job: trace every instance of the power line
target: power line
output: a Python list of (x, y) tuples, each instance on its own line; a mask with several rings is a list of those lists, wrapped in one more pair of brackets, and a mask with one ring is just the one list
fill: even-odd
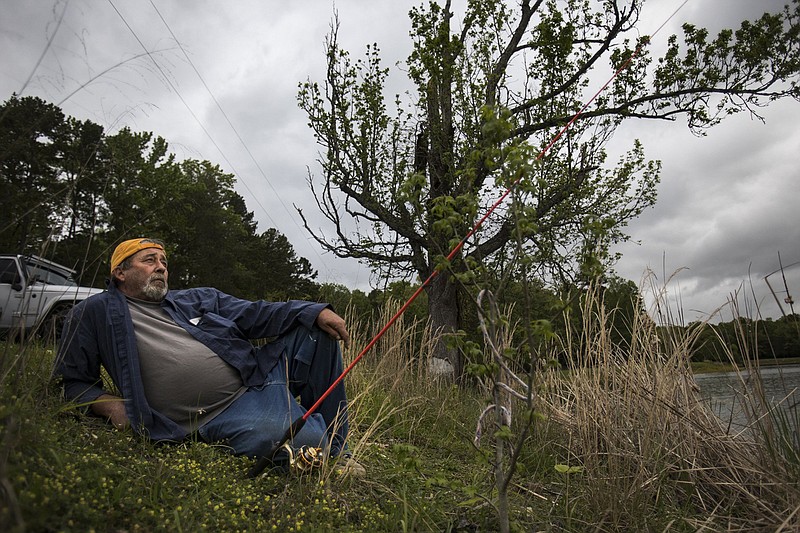
[[(151, 5), (190, 65), (206, 90), (214, 103), (221, 113), (265, 181), (273, 191), (294, 225), (302, 232), (303, 230), (262, 168), (244, 140), (225, 111), (175, 34), (152, 0)], [(209, 132), (204, 126), (161, 67), (111, 0), (108, 0), (131, 33), (154, 64), (170, 87), (176, 94), (209, 139), (216, 148), (255, 202), (274, 227), (278, 228), (278, 225), (250, 187), (242, 174), (238, 172)], [(323, 267), (331, 273), (329, 268), (317, 249), (311, 247)]]
[[(113, 2), (113, 0), (108, 0), (109, 3), (152, 62), (158, 70), (164, 80), (175, 93), (205, 134), (231, 169), (236, 176), (240, 175), (233, 165), (227, 157), (222, 149), (213, 137), (194, 112), (191, 107), (174, 84), (172, 82), (159, 64)], [(247, 190), (254, 198), (272, 224), (277, 227), (276, 223), (260, 203), (253, 192), (242, 178), (241, 182)]]
[[(264, 179), (275, 194), (296, 227), (302, 231), (303, 229), (297, 222), (292, 213), (283, 201), (279, 193), (271, 182), (244, 140), (215, 96), (207, 84), (203, 77), (162, 15), (152, 0), (150, 0), (151, 5), (169, 32), (175, 42), (194, 71), (215, 104), (258, 170)], [(263, 210), (266, 211), (256, 198), (256, 201)]]

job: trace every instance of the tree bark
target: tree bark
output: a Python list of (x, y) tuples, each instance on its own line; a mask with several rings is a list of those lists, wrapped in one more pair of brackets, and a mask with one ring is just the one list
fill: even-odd
[(426, 289), (431, 323), (434, 333), (438, 339), (435, 346), (434, 356), (448, 361), (453, 367), (454, 372), (453, 379), (460, 379), (463, 373), (463, 362), (460, 352), (456, 349), (448, 346), (448, 336), (458, 330), (460, 309), (457, 286), (452, 280), (449, 273), (443, 271), (430, 282)]

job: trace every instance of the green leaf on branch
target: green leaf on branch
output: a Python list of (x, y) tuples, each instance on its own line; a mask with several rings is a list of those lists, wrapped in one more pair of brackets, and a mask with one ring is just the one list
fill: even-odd
[(571, 466), (563, 464), (556, 464), (554, 467), (557, 472), (561, 474), (565, 474), (566, 475), (579, 473), (583, 472), (584, 468), (583, 466)]

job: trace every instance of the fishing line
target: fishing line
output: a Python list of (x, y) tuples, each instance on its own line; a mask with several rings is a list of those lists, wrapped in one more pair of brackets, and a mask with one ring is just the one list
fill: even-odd
[(69, 4), (69, 0), (67, 0), (64, 4), (60, 14), (59, 14), (56, 25), (35, 65), (28, 77), (23, 84), (18, 93), (21, 97), (44, 59), (45, 56), (52, 47), (53, 43), (62, 23)]
[[(382, 337), (441, 271), (436, 267), (412, 295), (361, 351), (313, 405), (299, 418), (291, 424), (282, 438), (269, 452), (262, 456), (259, 460), (248, 472), (248, 477), (255, 477), (269, 465), (274, 454), (280, 448), (295, 434), (301, 430), (307, 420), (320, 406), (353, 368), (363, 357)], [(650, 37), (645, 37), (629, 56), (601, 87), (558, 132), (544, 148), (539, 152), (534, 161), (540, 161), (562, 136), (580, 117), (584, 112), (614, 80), (621, 72), (625, 70), (651, 40), (677, 13), (689, 0), (685, 0)], [(502, 195), (498, 198), (445, 258), (447, 262), (451, 261), (461, 250), (469, 238), (473, 236), (491, 215), (505, 200), (522, 179), (522, 174), (511, 183)]]

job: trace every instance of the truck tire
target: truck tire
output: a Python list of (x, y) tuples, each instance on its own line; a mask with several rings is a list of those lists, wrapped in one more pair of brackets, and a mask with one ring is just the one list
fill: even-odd
[(62, 328), (67, 315), (72, 307), (71, 303), (59, 303), (49, 313), (39, 329), (40, 337), (47, 341), (57, 342), (60, 338), (62, 332)]

